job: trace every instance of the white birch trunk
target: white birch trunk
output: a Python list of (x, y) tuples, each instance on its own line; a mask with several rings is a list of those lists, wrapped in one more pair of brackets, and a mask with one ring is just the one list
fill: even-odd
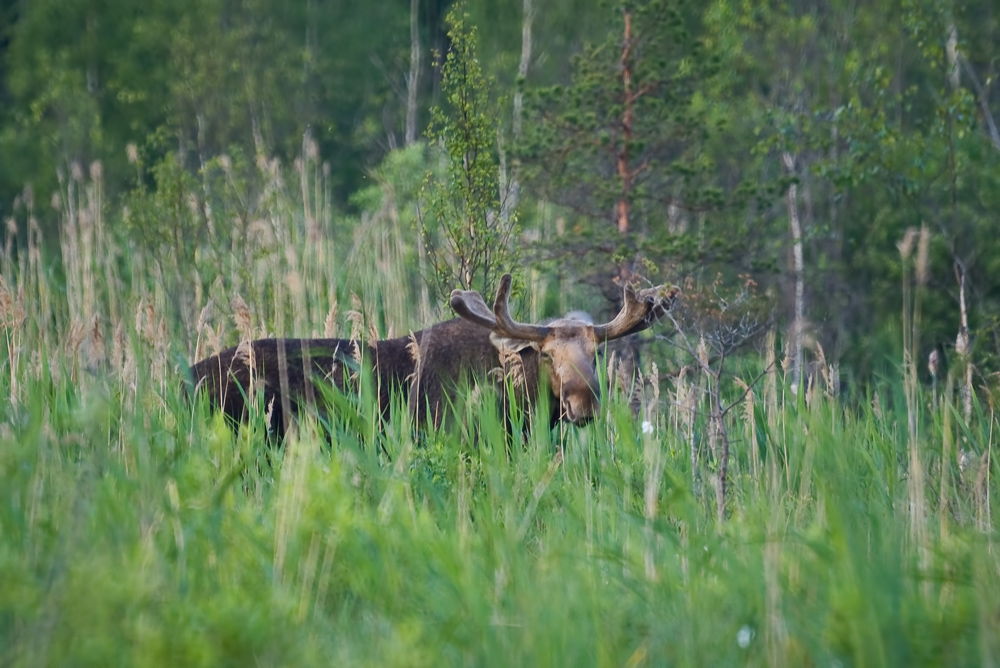
[[(532, 47), (533, 0), (523, 0), (522, 39), (521, 55), (518, 70), (518, 82), (513, 100), (512, 134), (515, 147), (520, 142), (522, 135), (522, 120), (523, 98), (522, 83), (527, 75), (531, 57)], [(505, 224), (508, 220), (510, 213), (516, 210), (519, 204), (520, 190), (520, 185), (518, 177), (518, 163), (514, 159), (508, 179), (505, 168), (500, 180), (504, 184), (501, 194), (501, 217)]]
[[(790, 331), (790, 351), (792, 359), (791, 373), (793, 393), (797, 391), (802, 384), (803, 357), (802, 334), (804, 323), (804, 266), (801, 223), (799, 217), (797, 197), (797, 185), (793, 183), (789, 188), (787, 196), (787, 202), (791, 236), (792, 236), (793, 272), (795, 289), (793, 322)], [(789, 172), (794, 173), (795, 165), (794, 157), (786, 150), (783, 154), (783, 161)]]
[(404, 146), (410, 146), (416, 141), (417, 123), (417, 112), (418, 86), (420, 63), (420, 49), (418, 23), (418, 16), (419, 0), (411, 0), (410, 7), (410, 35), (411, 39), (410, 68), (407, 78), (407, 104)]

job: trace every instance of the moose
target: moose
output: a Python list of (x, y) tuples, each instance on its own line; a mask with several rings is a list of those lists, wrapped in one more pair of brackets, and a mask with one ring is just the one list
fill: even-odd
[(439, 424), (462, 382), (498, 378), (506, 411), (513, 403), (531, 409), (546, 384), (554, 419), (580, 424), (593, 418), (601, 402), (596, 369), (598, 347), (609, 341), (647, 329), (672, 307), (679, 289), (663, 286), (636, 291), (626, 286), (621, 311), (610, 322), (596, 325), (575, 314), (543, 324), (523, 324), (512, 319), (508, 306), (512, 280), (509, 273), (501, 277), (492, 311), (478, 292), (454, 290), (449, 302), (460, 318), (442, 322), (403, 337), (367, 343), (348, 339), (260, 339), (231, 348), (196, 363), (189, 371), (197, 391), (207, 392), (210, 406), (223, 411), (233, 423), (247, 418), (249, 401), (261, 390), (270, 420), (268, 429), (281, 438), (297, 412), (310, 405), (322, 412), (323, 384), (346, 390), (362, 364), (370, 367), (383, 416), (388, 411), (393, 394), (405, 397), (417, 423)]

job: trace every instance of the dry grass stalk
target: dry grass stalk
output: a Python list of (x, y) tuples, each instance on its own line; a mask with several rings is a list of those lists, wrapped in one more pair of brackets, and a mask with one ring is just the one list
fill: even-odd
[(678, 423), (684, 426), (679, 430), (687, 440), (689, 447), (692, 472), (692, 489), (696, 498), (700, 493), (700, 472), (697, 440), (695, 430), (695, 421), (698, 403), (698, 397), (702, 389), (696, 378), (691, 382), (687, 381), (688, 367), (683, 367), (678, 375), (675, 393), (678, 410)]
[(242, 360), (247, 366), (249, 371), (247, 388), (249, 409), (251, 416), (257, 415), (256, 388), (256, 362), (252, 342), (252, 321), (249, 308), (243, 298), (238, 294), (231, 299), (231, 307), (233, 311), (233, 319), (240, 334), (240, 340), (234, 360)]
[(168, 383), (167, 374), (167, 364), (169, 343), (166, 332), (166, 324), (165, 317), (158, 312), (152, 301), (144, 297), (139, 302), (136, 312), (135, 325), (139, 343), (147, 349), (149, 357), (150, 371), (148, 377), (159, 383), (160, 392), (150, 394), (160, 410), (165, 408), (163, 397)]
[(929, 252), (930, 230), (924, 223), (920, 229), (917, 246), (917, 252), (915, 266), (915, 274), (918, 285), (923, 286), (927, 284), (929, 276)]
[(210, 298), (203, 308), (200, 311), (196, 326), (196, 342), (194, 356), (194, 360), (199, 360), (203, 359), (202, 348), (202, 338), (207, 329), (209, 329), (207, 322), (209, 312), (214, 304), (213, 300)]
[(646, 476), (644, 492), (644, 507), (646, 542), (644, 561), (646, 578), (651, 581), (656, 580), (655, 557), (655, 551), (658, 538), (653, 526), (657, 513), (657, 502), (666, 458), (659, 440), (649, 435), (644, 435), (644, 458), (646, 466)]
[(330, 310), (329, 310), (324, 322), (324, 337), (329, 338), (335, 338), (337, 333), (337, 320), (338, 304), (336, 299), (332, 299)]
[(682, 425), (684, 421), (681, 408), (687, 390), (686, 377), (686, 367), (682, 367), (680, 371), (675, 378), (672, 397), (669, 403), (668, 422), (671, 430), (679, 434), (683, 434)]
[(914, 227), (909, 227), (905, 233), (903, 239), (897, 242), (897, 248), (903, 260), (907, 260), (912, 254), (914, 243), (918, 235), (918, 230)]
[[(948, 482), (951, 465), (954, 435), (953, 435), (951, 403), (953, 379), (948, 379), (942, 422), (942, 454), (940, 466), (939, 495), (939, 538), (944, 541), (948, 535), (948, 523), (949, 505)], [(961, 461), (959, 461), (960, 471), (964, 469)]]
[(760, 458), (759, 443), (757, 437), (755, 418), (755, 408), (754, 393), (747, 383), (739, 378), (733, 378), (737, 385), (745, 393), (743, 410), (744, 428), (747, 440), (750, 444), (751, 448), (751, 459), (752, 471), (754, 480), (759, 480), (760, 466)]
[(20, 396), (19, 377), (19, 363), (23, 328), (26, 316), (23, 306), (23, 297), (20, 293), (14, 296), (10, 287), (2, 275), (0, 275), (0, 322), (4, 328), (9, 363), (11, 403), (16, 407)]
[[(723, 512), (724, 484), (724, 464), (721, 460), (720, 446), (721, 442), (721, 416), (717, 415), (719, 408), (712, 399), (716, 396), (714, 384), (716, 380), (709, 365), (708, 344), (702, 335), (696, 350), (705, 384), (704, 389), (705, 394), (708, 398), (708, 406), (709, 416), (706, 435), (712, 460), (719, 463), (719, 473), (711, 478), (716, 494), (717, 505), (720, 522)], [(692, 413), (692, 426), (693, 424), (693, 411)]]
[(821, 384), (825, 396), (829, 399), (835, 399), (839, 394), (840, 388), (839, 365), (835, 363), (829, 363), (822, 345), (816, 340), (810, 337), (807, 342), (807, 347), (816, 355), (816, 360), (808, 365), (807, 386), (805, 398), (807, 406), (812, 407)]
[(632, 356), (624, 355), (618, 361), (615, 378), (619, 391), (626, 397), (634, 415), (636, 415), (642, 402), (642, 392), (644, 381), (641, 371), (635, 367)]
[(416, 338), (412, 330), (409, 335), (409, 341), (407, 344), (406, 349), (414, 363), (414, 371), (406, 378), (406, 382), (415, 388), (419, 386), (421, 371), (422, 373), (422, 363), (420, 347), (419, 343)]
[(356, 294), (352, 293), (351, 298), (351, 309), (346, 314), (346, 318), (351, 324), (351, 330), (350, 339), (355, 340), (360, 339), (362, 331), (364, 331), (364, 318), (361, 300)]
[(609, 395), (614, 392), (616, 383), (615, 376), (615, 370), (617, 367), (617, 352), (612, 350), (609, 356), (608, 354), (608, 359), (606, 373), (607, 390)]
[(648, 382), (650, 386), (650, 398), (645, 402), (644, 413), (645, 421), (650, 425), (650, 429), (657, 424), (657, 415), (659, 407), (660, 394), (658, 365), (651, 361)]
[(707, 344), (703, 335), (700, 339), (696, 352), (698, 359), (704, 372), (708, 375), (709, 373), (709, 357)]
[(355, 381), (358, 379), (363, 362), (363, 355), (361, 347), (358, 340), (355, 337), (351, 342), (352, 351), (351, 352), (352, 356), (356, 363), (355, 367), (351, 372), (349, 376), (351, 381)]
[(710, 407), (711, 413), (707, 422), (707, 438), (712, 459), (717, 465), (718, 470), (716, 474), (710, 476), (710, 480), (714, 489), (716, 494), (717, 514), (721, 525), (724, 510), (723, 509), (725, 491), (724, 486), (725, 482), (722, 476), (723, 466), (720, 446), (722, 441), (719, 421), (715, 415), (715, 411)]
[(15, 246), (18, 227), (15, 218), (7, 218), (5, 222), (6, 234), (3, 255), (3, 262), (0, 266), (0, 275), (14, 275), (14, 270), (13, 251)]
[(992, 447), (993, 427), (996, 423), (993, 411), (990, 412), (990, 429), (986, 451), (981, 458), (981, 463), (978, 469), (974, 490), (976, 505), (977, 524), (980, 530), (987, 534), (992, 533), (990, 482), (992, 464)]
[(76, 385), (79, 380), (78, 374), (79, 364), (79, 351), (86, 335), (86, 325), (81, 321), (74, 319), (71, 323), (70, 330), (64, 342), (64, 349), (71, 362), (71, 382)]
[(763, 389), (763, 395), (769, 428), (776, 429), (778, 422), (778, 398), (777, 375), (776, 344), (777, 332), (773, 326), (768, 331), (765, 337), (765, 375)]
[(232, 299), (231, 306), (233, 313), (233, 319), (240, 334), (241, 338), (249, 340), (252, 336), (251, 317), (250, 311), (246, 303), (242, 297), (238, 294)]
[(100, 329), (100, 320), (98, 316), (94, 314), (86, 342), (85, 351), (87, 355), (87, 365), (90, 370), (95, 371), (99, 369), (106, 361), (106, 348), (105, 341)]
[(958, 370), (963, 376), (960, 388), (963, 404), (964, 417), (967, 423), (971, 421), (973, 390), (972, 382), (973, 368), (970, 355), (971, 351), (971, 343), (968, 322), (968, 313), (965, 294), (965, 274), (963, 269), (958, 268), (959, 273), (960, 301), (960, 325), (955, 346), (956, 357), (959, 363), (957, 366)]

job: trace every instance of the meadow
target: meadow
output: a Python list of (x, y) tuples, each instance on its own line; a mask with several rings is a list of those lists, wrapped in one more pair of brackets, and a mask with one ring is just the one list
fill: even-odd
[[(458, 423), (418, 432), (402, 406), (381, 423), (370, 391), (349, 399), (332, 424), (305, 420), (281, 449), (269, 445), (260, 413), (235, 432), (183, 389), (188, 364), (225, 346), (267, 334), (397, 336), (440, 316), (402, 270), (415, 239), (387, 198), (347, 236), (322, 233), (331, 224), (319, 168), (307, 162), (283, 178), (279, 165), (260, 164), (264, 193), (239, 216), (221, 195), (197, 244), (178, 234), (146, 247), (109, 232), (108, 209), (119, 219), (137, 218), (144, 209), (102, 202), (100, 165), (67, 178), (55, 207), (62, 221), (59, 240), (41, 240), (30, 201), (8, 225), (0, 288), (4, 342), (0, 349), (0, 412), (0, 664), (7, 666), (437, 665), (766, 666), (996, 665), (1000, 660), (1000, 559), (992, 511), (997, 505), (996, 418), (986, 398), (976, 398), (967, 417), (953, 379), (935, 391), (918, 383), (902, 334), (894, 369), (863, 397), (791, 394), (773, 351), (746, 355), (746, 380), (767, 371), (745, 394), (730, 387), (728, 489), (720, 519), (702, 379), (697, 372), (648, 388), (639, 419), (619, 396), (608, 401), (603, 416), (583, 428), (550, 427), (536, 417), (525, 439), (511, 442), (491, 401), (475, 403)], [(154, 210), (181, 230), (198, 228), (204, 214), (182, 202), (176, 210)], [(542, 317), (543, 303), (523, 304), (525, 319)], [(58, 248), (61, 262), (47, 261), (45, 248)], [(545, 278), (532, 275), (528, 283), (543, 292)], [(222, 165), (220, 184), (233, 186)]]

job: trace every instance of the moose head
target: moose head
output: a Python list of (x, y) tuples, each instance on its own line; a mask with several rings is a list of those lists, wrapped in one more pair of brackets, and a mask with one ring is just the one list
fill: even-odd
[(626, 286), (622, 309), (614, 319), (604, 324), (594, 324), (578, 317), (568, 317), (542, 324), (517, 323), (510, 315), (508, 304), (512, 281), (510, 273), (501, 277), (492, 311), (477, 291), (452, 291), (450, 302), (452, 307), (463, 319), (489, 329), (491, 343), (499, 350), (501, 361), (508, 355), (532, 349), (541, 359), (541, 367), (546, 373), (551, 394), (558, 400), (559, 417), (573, 423), (583, 423), (594, 417), (600, 402), (596, 366), (598, 347), (604, 343), (648, 328), (670, 308), (678, 292), (677, 288), (656, 287), (637, 292)]

